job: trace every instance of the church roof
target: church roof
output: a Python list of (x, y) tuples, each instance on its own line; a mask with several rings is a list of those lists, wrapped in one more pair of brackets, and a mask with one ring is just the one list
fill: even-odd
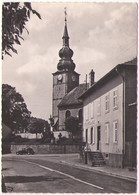
[(63, 107), (67, 106), (78, 105), (82, 104), (82, 100), (77, 99), (86, 91), (86, 83), (83, 83), (76, 87), (72, 90), (66, 95), (65, 95), (59, 104), (58, 107)]

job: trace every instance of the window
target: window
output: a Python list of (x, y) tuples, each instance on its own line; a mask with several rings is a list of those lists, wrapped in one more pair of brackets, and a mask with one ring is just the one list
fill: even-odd
[(88, 143), (88, 129), (86, 129), (86, 143)]
[(69, 118), (67, 117), (71, 116), (71, 114), (69, 110), (67, 110), (65, 116), (65, 118)]
[(113, 108), (114, 110), (118, 108), (118, 93), (117, 89), (113, 91)]
[(97, 101), (97, 115), (100, 115), (101, 113), (101, 108), (100, 101), (100, 97)]
[(119, 122), (115, 121), (113, 123), (113, 142), (116, 143), (118, 142), (118, 123)]
[(94, 127), (92, 127), (91, 130), (91, 144), (94, 144), (95, 142), (94, 131)]
[(105, 143), (108, 144), (109, 142), (109, 123), (105, 123)]
[(92, 101), (91, 106), (91, 115), (90, 113), (92, 119), (94, 116), (94, 103)]
[(82, 123), (83, 119), (83, 115), (82, 110), (81, 108), (78, 113), (79, 121), (79, 123)]
[(109, 107), (110, 103), (109, 99), (109, 95), (108, 93), (105, 97), (105, 111), (108, 112), (109, 112)]

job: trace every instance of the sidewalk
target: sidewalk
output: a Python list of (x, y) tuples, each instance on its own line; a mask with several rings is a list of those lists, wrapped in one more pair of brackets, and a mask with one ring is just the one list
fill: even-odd
[(131, 171), (127, 168), (121, 169), (123, 168), (117, 168), (106, 166), (93, 167), (89, 165), (83, 163), (79, 157), (78, 153), (77, 155), (66, 156), (68, 157), (60, 160), (62, 161), (59, 161), (64, 164), (68, 164), (72, 166), (77, 167), (88, 170), (91, 170), (98, 173), (109, 175), (120, 178), (125, 179), (132, 181), (136, 181), (137, 179), (137, 170), (135, 170), (135, 169)]

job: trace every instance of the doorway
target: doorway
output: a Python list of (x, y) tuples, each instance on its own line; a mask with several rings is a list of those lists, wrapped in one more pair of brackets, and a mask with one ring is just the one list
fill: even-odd
[(86, 145), (88, 142), (88, 129), (86, 129)]
[(99, 125), (97, 128), (97, 150), (100, 150), (100, 146), (101, 134), (101, 127)]

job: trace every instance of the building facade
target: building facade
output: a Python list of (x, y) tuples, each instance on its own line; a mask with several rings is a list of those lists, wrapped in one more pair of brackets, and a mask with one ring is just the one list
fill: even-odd
[(94, 84), (80, 97), (83, 101), (83, 141), (87, 143), (88, 151), (92, 152), (101, 152), (107, 165), (117, 167), (132, 166), (136, 167), (136, 138), (137, 134), (136, 123), (136, 113), (137, 91), (137, 59), (132, 60), (134, 61), (118, 65), (107, 74)]

